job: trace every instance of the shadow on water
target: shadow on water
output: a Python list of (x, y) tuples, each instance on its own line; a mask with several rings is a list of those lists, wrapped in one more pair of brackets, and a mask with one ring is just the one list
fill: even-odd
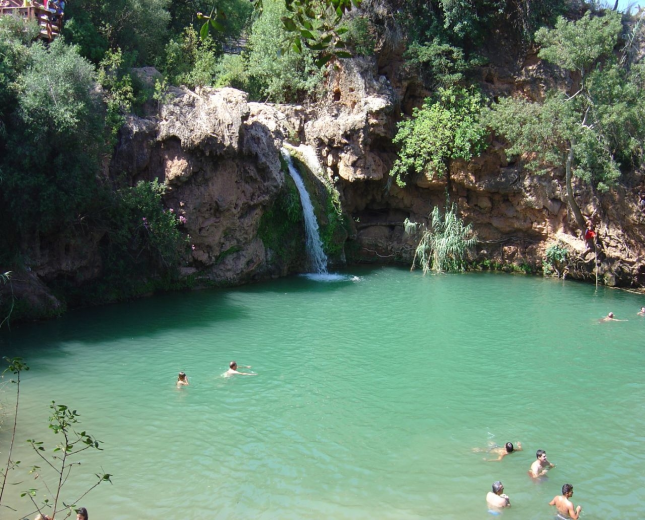
[(228, 292), (217, 290), (205, 290), (187, 293), (169, 293), (131, 302), (123, 303), (97, 308), (72, 310), (59, 319), (37, 324), (25, 323), (12, 327), (11, 332), (6, 329), (0, 332), (0, 352), (4, 355), (19, 356), (22, 342), (30, 344), (30, 350), (43, 348), (50, 352), (60, 347), (62, 343), (76, 341), (91, 344), (128, 338), (151, 337), (164, 332), (176, 330), (189, 335), (191, 329), (196, 329), (218, 321), (228, 321), (242, 319), (248, 317), (248, 310), (243, 306), (230, 300)]

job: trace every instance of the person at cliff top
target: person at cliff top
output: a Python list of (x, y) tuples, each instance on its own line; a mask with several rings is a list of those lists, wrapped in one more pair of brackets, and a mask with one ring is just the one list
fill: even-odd
[(502, 447), (496, 447), (489, 450), (489, 453), (492, 453), (498, 455), (498, 459), (490, 459), (490, 461), (500, 461), (506, 456), (516, 451), (522, 451), (522, 447), (520, 442), (517, 442), (515, 447), (512, 442), (508, 442)]
[(549, 462), (547, 458), (546, 452), (543, 450), (537, 450), (536, 455), (536, 460), (532, 464), (529, 471), (529, 475), (534, 478), (538, 478), (546, 475), (548, 469), (556, 467), (555, 465)]
[(645, 307), (641, 307), (640, 311), (637, 314), (641, 316), (645, 316)]
[(569, 484), (564, 484), (562, 487), (562, 495), (557, 496), (552, 499), (549, 505), (556, 506), (558, 513), (557, 518), (565, 520), (570, 518), (576, 520), (579, 518), (582, 507), (579, 505), (574, 509), (573, 503), (570, 500), (573, 494), (573, 486)]
[(609, 312), (607, 316), (599, 320), (600, 322), (617, 321), (629, 321), (627, 320), (620, 320), (615, 318), (613, 312)]
[(189, 384), (186, 374), (183, 372), (179, 372), (178, 377), (177, 383), (176, 384), (177, 388), (181, 388), (183, 386), (188, 386)]
[[(235, 361), (231, 361), (229, 366), (229, 370), (228, 370), (224, 373), (224, 377), (229, 377), (233, 375), (246, 375), (251, 376), (258, 375), (254, 373), (251, 373), (239, 372), (237, 363)], [(245, 368), (251, 368), (251, 366), (242, 366)]]
[(504, 487), (501, 481), (497, 481), (492, 484), (492, 491), (487, 492), (486, 501), (490, 507), (497, 508), (509, 507), (511, 506), (509, 497), (505, 493), (503, 495)]

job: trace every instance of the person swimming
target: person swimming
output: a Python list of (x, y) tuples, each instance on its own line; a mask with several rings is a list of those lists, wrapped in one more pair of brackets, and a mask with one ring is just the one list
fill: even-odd
[(620, 320), (616, 318), (615, 317), (613, 312), (609, 312), (607, 316), (603, 318), (600, 319), (599, 322), (604, 322), (615, 321), (620, 322), (629, 321), (627, 320)]
[(636, 314), (640, 316), (645, 316), (645, 307), (641, 307), (639, 312)]
[(522, 444), (518, 441), (515, 447), (512, 442), (507, 442), (504, 446), (500, 446), (495, 444), (491, 444), (488, 449), (474, 448), (473, 449), (474, 452), (486, 452), (499, 456), (495, 459), (488, 459), (484, 458), (484, 460), (489, 461), (500, 461), (506, 456), (516, 451), (522, 451)]
[[(229, 377), (235, 375), (241, 375), (254, 376), (258, 374), (252, 373), (239, 372), (237, 363), (235, 361), (231, 361), (229, 365), (229, 370), (228, 370), (224, 373), (224, 377)], [(244, 368), (251, 368), (251, 366), (244, 366)]]
[(189, 384), (186, 374), (183, 372), (179, 372), (178, 377), (177, 383), (176, 384), (177, 388), (181, 388), (183, 386), (188, 386)]

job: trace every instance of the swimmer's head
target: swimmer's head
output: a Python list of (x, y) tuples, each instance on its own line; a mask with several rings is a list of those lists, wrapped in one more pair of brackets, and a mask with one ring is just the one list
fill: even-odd
[(614, 313), (613, 312), (609, 312), (608, 315), (609, 318), (613, 318), (614, 317)]
[(573, 487), (572, 485), (567, 483), (562, 486), (562, 494), (566, 496), (570, 494), (573, 494)]
[(641, 307), (640, 311), (641, 313), (645, 313), (645, 307)]
[(88, 515), (87, 509), (83, 507), (76, 509), (77, 516), (77, 520), (88, 520), (89, 516)]
[(497, 481), (492, 484), (492, 489), (493, 493), (498, 494), (502, 493), (504, 489), (504, 487), (501, 481)]
[(235, 361), (231, 361), (229, 365), (230, 369), (231, 369), (235, 370), (237, 367), (237, 363)]
[(546, 459), (546, 453), (545, 451), (540, 449), (541, 450), (537, 450), (536, 454), (536, 458), (539, 459), (543, 458)]
[(178, 380), (184, 380), (186, 378), (186, 374), (182, 371), (183, 372), (179, 372), (178, 376)]
[(512, 443), (511, 442), (507, 442), (505, 445), (505, 446), (507, 453), (511, 453), (514, 451), (514, 447)]

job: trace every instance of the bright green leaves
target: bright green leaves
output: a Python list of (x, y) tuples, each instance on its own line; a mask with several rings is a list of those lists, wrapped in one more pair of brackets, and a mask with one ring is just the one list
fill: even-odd
[[(358, 7), (362, 0), (285, 0), (287, 14), (281, 18), (284, 30), (288, 33), (289, 38), (287, 47), (298, 53), (302, 53), (304, 47), (314, 52), (316, 67), (321, 68), (333, 58), (347, 58), (352, 56), (346, 47), (346, 43), (341, 37), (347, 32), (347, 28), (339, 26), (345, 14), (354, 7)], [(257, 0), (255, 4), (257, 10), (262, 10), (263, 6), (262, 0)]]
[(197, 18), (201, 21), (203, 20), (204, 22), (200, 29), (200, 38), (203, 42), (209, 35), (210, 28), (218, 32), (222, 32), (226, 29), (222, 23), (226, 20), (226, 16), (224, 12), (213, 7), (209, 15), (205, 15), (200, 12), (197, 13)]
[(622, 30), (621, 16), (618, 12), (608, 11), (602, 16), (594, 16), (588, 11), (578, 22), (571, 22), (562, 17), (559, 18), (554, 29), (542, 28), (535, 35), (536, 40), (542, 47), (539, 53), (539, 57), (570, 71), (580, 71), (583, 75), (602, 58), (609, 56), (618, 42), (619, 36)]
[(483, 151), (487, 130), (480, 120), (480, 115), (485, 101), (477, 91), (456, 87), (445, 89), (441, 88), (435, 96), (426, 100), (422, 108), (414, 110), (412, 119), (400, 123), (394, 142), (401, 145), (398, 159), (394, 163), (391, 174), (400, 186), (405, 185), (409, 175), (415, 173), (431, 177), (435, 175), (442, 176), (446, 173), (448, 159), (461, 158), (467, 160)]

